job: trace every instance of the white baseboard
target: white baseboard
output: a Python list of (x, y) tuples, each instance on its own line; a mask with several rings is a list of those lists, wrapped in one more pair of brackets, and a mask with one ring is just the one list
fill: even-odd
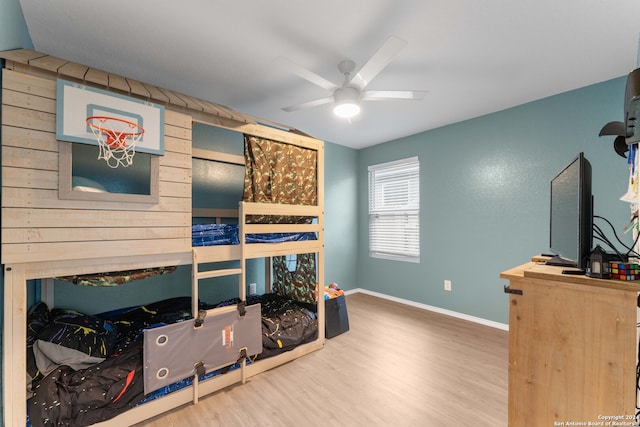
[(509, 325), (502, 323), (489, 320), (445, 309), (400, 298), (373, 291), (360, 288), (345, 291), (346, 295), (358, 293), (362, 293), (396, 302), (407, 305), (449, 316), (469, 321), (491, 327), (507, 331), (509, 330)]

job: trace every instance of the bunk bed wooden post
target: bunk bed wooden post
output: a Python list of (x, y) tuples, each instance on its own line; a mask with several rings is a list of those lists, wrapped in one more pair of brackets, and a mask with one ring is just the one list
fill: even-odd
[(320, 213), (317, 218), (319, 229), (317, 239), (321, 242), (321, 246), (317, 253), (317, 270), (318, 280), (317, 284), (318, 288), (316, 292), (318, 304), (317, 303), (318, 319), (318, 335), (324, 344), (325, 330), (325, 315), (324, 292), (325, 281), (324, 272), (324, 214), (325, 210), (324, 201), (324, 143), (320, 143), (317, 152), (317, 193), (318, 206)]
[(271, 280), (271, 257), (266, 257), (264, 261), (265, 261), (265, 272), (264, 283), (265, 293), (271, 293), (272, 291)]
[(54, 299), (54, 280), (51, 278), (44, 278), (40, 280), (40, 285), (41, 301), (45, 303), (49, 307), (54, 307), (55, 302)]
[(239, 202), (239, 229), (240, 253), (240, 267), (241, 271), (239, 275), (239, 299), (242, 301), (246, 301), (246, 257), (245, 253), (246, 241), (246, 233), (245, 229), (246, 217), (244, 209), (244, 202)]
[(192, 315), (194, 319), (197, 314), (198, 310), (199, 292), (199, 274), (198, 267), (199, 269), (198, 253), (195, 247), (192, 251), (192, 272), (191, 276), (192, 280), (192, 291), (191, 295), (192, 299)]
[(27, 308), (26, 304), (27, 292), (25, 267), (21, 264), (4, 265), (4, 300), (3, 357), (3, 406), (5, 426), (16, 426), (25, 425), (26, 403), (24, 392), (17, 392), (17, 390), (26, 390), (26, 314)]
[[(240, 258), (240, 266), (241, 272), (239, 276), (239, 298), (242, 304), (246, 302), (247, 295), (246, 288), (247, 288), (246, 281), (246, 258), (245, 254), (246, 240), (246, 235), (245, 228), (246, 218), (244, 210), (244, 202), (239, 202), (239, 224)], [(243, 357), (240, 362), (241, 378), (241, 383), (246, 384), (246, 357)]]
[[(194, 320), (197, 315), (199, 307), (199, 300), (198, 259), (197, 250), (192, 248), (192, 271), (191, 275), (192, 279), (192, 290), (191, 295), (192, 309), (191, 313)], [(192, 401), (195, 405), (198, 403), (199, 391), (199, 384), (198, 375), (197, 373), (193, 375), (193, 396)]]

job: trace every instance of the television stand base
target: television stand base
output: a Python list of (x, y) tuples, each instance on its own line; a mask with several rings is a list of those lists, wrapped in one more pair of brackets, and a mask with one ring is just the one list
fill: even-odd
[(586, 275), (586, 271), (584, 270), (562, 270), (562, 274), (569, 275)]

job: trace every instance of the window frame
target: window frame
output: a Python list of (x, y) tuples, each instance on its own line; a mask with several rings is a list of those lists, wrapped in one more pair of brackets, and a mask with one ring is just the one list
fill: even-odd
[[(368, 166), (369, 242), (369, 257), (415, 263), (420, 262), (420, 166), (418, 156)], [(404, 234), (404, 243), (395, 238), (385, 239), (380, 236), (380, 218), (396, 222), (397, 231)], [(384, 189), (396, 183), (395, 188), (385, 194)], [(406, 195), (397, 185), (406, 183)], [(398, 224), (404, 217), (404, 225)], [(390, 197), (389, 202), (384, 198)]]
[(159, 204), (159, 156), (155, 155), (150, 155), (150, 170), (149, 175), (150, 190), (149, 194), (107, 193), (89, 192), (75, 191), (72, 186), (73, 166), (73, 142), (58, 141), (59, 153), (58, 194), (59, 199), (68, 200), (100, 201), (115, 202), (127, 202), (134, 203), (155, 204)]

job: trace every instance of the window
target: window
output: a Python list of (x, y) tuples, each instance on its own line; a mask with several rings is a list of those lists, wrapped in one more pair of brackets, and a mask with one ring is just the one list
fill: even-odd
[(128, 167), (122, 167), (115, 169), (108, 167), (104, 161), (97, 158), (98, 147), (92, 145), (59, 141), (59, 170), (58, 177), (59, 199), (142, 203), (157, 204), (159, 200), (159, 156), (139, 152), (135, 152), (135, 163)]
[(369, 166), (369, 253), (372, 257), (419, 263), (420, 259), (419, 236), (419, 161), (417, 157), (391, 162)]

